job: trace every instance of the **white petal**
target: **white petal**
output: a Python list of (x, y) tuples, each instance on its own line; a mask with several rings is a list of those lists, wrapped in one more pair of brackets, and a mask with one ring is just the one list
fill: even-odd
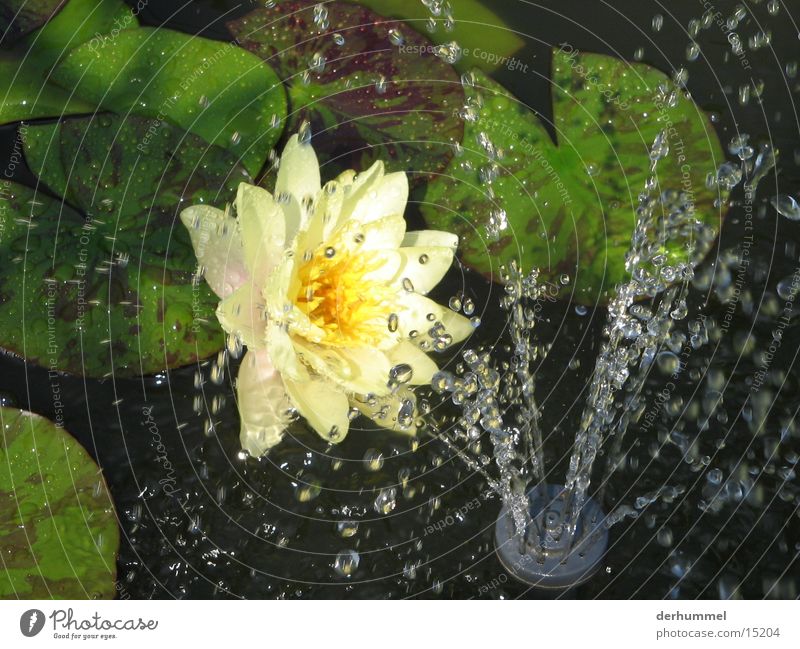
[(364, 349), (344, 348), (336, 351), (349, 363), (350, 375), (347, 380), (348, 391), (364, 394), (371, 393), (378, 395), (389, 393), (388, 384), (392, 365), (385, 353), (376, 349)]
[(368, 349), (346, 349), (322, 346), (296, 339), (295, 345), (303, 360), (317, 373), (346, 392), (352, 393), (384, 395), (390, 393), (389, 380), (390, 369), (393, 365), (386, 354), (378, 350)]
[(285, 219), (282, 209), (274, 200), (270, 193), (258, 186), (240, 183), (236, 199), (236, 209), (244, 252), (244, 259), (253, 277), (264, 277), (278, 262), (281, 258), (285, 243)]
[(332, 195), (328, 190), (332, 185), (328, 184), (317, 196), (312, 208), (310, 216), (302, 206), (297, 208), (301, 223), (298, 227), (297, 248), (302, 256), (306, 253), (312, 253), (331, 238), (334, 229), (339, 220), (344, 199), (343, 190), (337, 189)]
[(308, 422), (311, 427), (323, 438), (334, 443), (341, 441), (347, 434), (349, 427), (349, 401), (345, 394), (333, 387), (328, 383), (318, 379), (296, 382), (283, 378), (287, 392), (295, 408)]
[(182, 211), (181, 219), (188, 230), (198, 263), (203, 268), (206, 281), (213, 291), (222, 299), (230, 295), (250, 277), (244, 261), (243, 245), (235, 219), (221, 210), (205, 205), (196, 205)]
[[(380, 160), (378, 160), (366, 170), (356, 174), (355, 176), (350, 176), (351, 181), (347, 189), (348, 205), (351, 207), (367, 193), (373, 189), (380, 180), (384, 177), (385, 173), (384, 163)], [(342, 177), (348, 178), (342, 173)]]
[(266, 307), (267, 317), (277, 320), (282, 318), (293, 303), (289, 298), (291, 288), (293, 283), (296, 260), (293, 249), (285, 252), (275, 268), (265, 277), (262, 292)]
[(405, 293), (398, 298), (403, 307), (398, 313), (399, 319), (398, 328), (405, 337), (415, 330), (417, 337), (427, 338), (429, 331), (437, 322), (441, 322), (447, 332), (453, 339), (452, 344), (462, 341), (474, 332), (474, 328), (468, 319), (429, 299), (415, 293)]
[(458, 235), (442, 231), (432, 230), (407, 232), (402, 243), (402, 247), (443, 247), (450, 248), (455, 252), (458, 247), (459, 239)]
[(361, 247), (363, 250), (384, 249), (397, 249), (401, 244), (405, 235), (406, 225), (405, 219), (400, 215), (393, 215), (380, 218), (363, 225), (361, 231), (364, 237)]
[(299, 359), (293, 342), (289, 334), (282, 325), (268, 319), (266, 330), (266, 342), (272, 361), (279, 372), (283, 375), (285, 380), (304, 381), (309, 379), (308, 372)]
[(451, 248), (437, 247), (406, 247), (398, 249), (401, 256), (401, 265), (396, 275), (395, 282), (400, 289), (407, 285), (406, 280), (410, 281), (414, 291), (421, 294), (426, 294), (438, 284), (452, 265), (453, 257), (453, 252)]
[(251, 282), (247, 282), (219, 304), (216, 313), (221, 325), (226, 332), (237, 336), (250, 348), (263, 348), (266, 344), (266, 321), (263, 302), (259, 289), (255, 288)]
[(345, 221), (326, 241), (334, 249), (342, 248), (352, 254), (359, 254), (364, 251), (383, 250), (398, 250), (403, 240), (406, 227), (405, 219), (399, 215), (393, 215), (375, 220), (365, 224), (354, 220)]
[(281, 441), (286, 426), (290, 423), (289, 411), (291, 406), (280, 375), (275, 369), (267, 353), (263, 351), (258, 352), (248, 351), (242, 361), (237, 379), (237, 399), (241, 422), (240, 440), (243, 448), (257, 458)]
[(387, 353), (390, 361), (393, 366), (401, 364), (407, 364), (412, 368), (413, 372), (409, 385), (426, 385), (430, 384), (433, 376), (439, 369), (436, 363), (424, 352), (411, 342), (403, 341)]
[(353, 191), (351, 201), (346, 205), (344, 215), (348, 214), (346, 207), (350, 207), (349, 218), (365, 223), (388, 216), (404, 214), (408, 198), (408, 181), (405, 173), (398, 172), (383, 176), (373, 181), (370, 185), (366, 185), (358, 191)]
[(285, 241), (289, 244), (296, 238), (299, 233), (307, 229), (309, 219), (309, 215), (306, 209), (302, 207), (298, 198), (291, 194), (284, 194), (279, 204), (283, 211), (284, 219)]
[[(341, 217), (343, 219), (349, 219), (354, 218), (354, 214), (363, 201), (368, 201), (372, 197), (373, 203), (377, 194), (377, 189), (384, 177), (384, 165), (382, 161), (378, 160), (368, 169), (358, 174), (352, 179), (352, 183), (345, 186), (345, 195)], [(362, 210), (366, 208), (366, 204), (363, 204)]]
[(453, 339), (453, 344), (461, 342), (470, 336), (476, 330), (469, 319), (446, 308), (442, 310), (441, 321), (447, 332)]
[(302, 144), (297, 135), (293, 135), (289, 140), (281, 156), (275, 190), (275, 194), (287, 193), (295, 197), (300, 204), (307, 197), (315, 197), (321, 188), (320, 173), (318, 160), (313, 148), (310, 144)]
[(413, 292), (407, 292), (398, 296), (399, 307), (398, 312), (398, 330), (404, 337), (411, 334), (415, 337), (427, 334), (428, 330), (432, 328), (437, 321), (441, 321), (445, 309), (434, 301)]
[[(416, 398), (413, 392), (407, 388), (400, 388), (396, 392), (384, 397), (373, 398), (368, 401), (358, 395), (351, 399), (351, 404), (372, 420), (378, 425), (387, 429), (411, 435), (415, 435), (417, 431), (417, 417)], [(401, 409), (405, 416), (400, 417)]]

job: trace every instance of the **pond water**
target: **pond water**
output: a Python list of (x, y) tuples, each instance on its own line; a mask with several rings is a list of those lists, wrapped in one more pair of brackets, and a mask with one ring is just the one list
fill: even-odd
[[(143, 379), (55, 377), (8, 354), (1, 359), (0, 386), (3, 402), (55, 419), (51, 387), (56, 380), (64, 394), (64, 425), (90, 451), (104, 471), (119, 514), (122, 540), (118, 562), (119, 596), (137, 598), (540, 598), (656, 598), (797, 597), (800, 589), (800, 491), (796, 474), (800, 441), (797, 412), (800, 305), (795, 305), (791, 279), (800, 271), (800, 213), (794, 201), (800, 189), (800, 124), (797, 114), (800, 6), (774, 2), (748, 2), (739, 18), (732, 3), (719, 3), (726, 29), (714, 19), (703, 22), (704, 2), (623, 0), (605, 3), (507, 0), (489, 5), (526, 43), (493, 77), (550, 124), (554, 120), (549, 74), (552, 48), (568, 42), (573, 49), (644, 62), (671, 74), (684, 67), (692, 99), (710, 118), (729, 160), (737, 160), (743, 146), (753, 146), (752, 160), (765, 151), (779, 152), (774, 169), (767, 165), (751, 199), (737, 182), (722, 230), (689, 284), (686, 313), (659, 350), (634, 407), (620, 399), (612, 411), (634, 410), (614, 473), (596, 475), (590, 491), (619, 522), (611, 527), (608, 551), (593, 579), (568, 592), (552, 596), (510, 578), (495, 554), (494, 526), (502, 503), (485, 478), (496, 474), (489, 437), (449, 443), (428, 428), (415, 440), (381, 430), (358, 418), (343, 443), (329, 446), (301, 422), (294, 423), (286, 440), (259, 462), (240, 453), (239, 421), (232, 383), (238, 360), (221, 371), (213, 360)], [(579, 303), (566, 297), (538, 299), (534, 343), (545, 351), (534, 362), (546, 481), (563, 484), (609, 316), (603, 305)], [(510, 342), (507, 312), (499, 308), (503, 288), (460, 264), (432, 294), (442, 304), (457, 294), (475, 306), (463, 311), (481, 321), (470, 347), (487, 346), (503, 357)], [(247, 11), (225, 2), (157, 3), (141, 12), (140, 21), (225, 40), (223, 21)], [(454, 416), (436, 391), (421, 391), (444, 420)], [(424, 224), (419, 207), (412, 205), (407, 216), (411, 230)], [(729, 19), (744, 43), (738, 55), (731, 50)], [(439, 363), (453, 373), (462, 359), (454, 350)], [(14, 133), (3, 129), (5, 150), (12, 150)], [(683, 361), (679, 381), (672, 377)]]

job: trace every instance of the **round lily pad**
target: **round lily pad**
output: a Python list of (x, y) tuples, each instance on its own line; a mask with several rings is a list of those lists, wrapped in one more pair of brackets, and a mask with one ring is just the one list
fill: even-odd
[(1, 52), (0, 57), (0, 117), (0, 125), (23, 120), (93, 112), (93, 108), (91, 104), (73, 96), (63, 89), (44, 80), (41, 67), (34, 62), (28, 62), (13, 53)]
[(115, 38), (121, 30), (136, 28), (139, 24), (135, 9), (129, 6), (122, 0), (68, 0), (61, 9), (37, 31), (25, 37), (16, 50), (24, 52), (26, 58), (33, 59), (46, 70), (74, 48), (83, 43), (99, 43), (103, 34)]
[[(327, 177), (346, 169), (366, 169), (377, 159), (384, 160), (390, 170), (411, 172), (413, 181), (423, 174), (444, 169), (452, 155), (452, 147), (463, 138), (463, 121), (456, 115), (465, 100), (457, 71), (435, 55), (430, 41), (402, 23), (385, 19), (368, 8), (341, 2), (324, 3), (325, 20), (319, 18), (319, 3), (309, 0), (288, 0), (269, 8), (260, 8), (227, 25), (240, 44), (271, 64), (287, 86), (290, 106), (287, 133), (297, 132), (304, 120), (310, 121), (314, 147), (323, 162), (329, 164)], [(409, 51), (400, 51), (399, 42)]]
[(121, 30), (139, 26), (133, 10), (121, 0), (69, 0), (56, 14), (39, 29), (23, 38), (13, 50), (0, 53), (0, 124), (29, 119), (61, 116), (93, 112), (95, 104), (83, 100), (72, 93), (72, 89), (63, 89), (50, 81), (50, 68), (73, 48), (85, 42), (99, 41), (102, 34), (115, 34)]
[(49, 20), (61, 7), (66, 0), (1, 0), (0, 5), (0, 34), (5, 36), (4, 40), (13, 41), (28, 33), (37, 29)]
[(115, 38), (108, 37), (80, 45), (53, 69), (53, 80), (64, 88), (75, 89), (75, 95), (105, 109), (121, 114), (132, 112), (170, 121), (237, 155), (250, 173), (256, 173), (262, 166), (271, 148), (281, 135), (280, 125), (286, 115), (286, 100), (282, 85), (270, 67), (252, 54), (232, 44), (219, 42), (162, 28), (141, 28), (121, 31)]
[[(525, 44), (516, 31), (503, 22), (486, 3), (479, 0), (459, 0), (453, 3), (452, 21), (441, 11), (436, 17), (421, 1), (399, 0), (350, 0), (368, 7), (384, 16), (404, 20), (417, 31), (426, 35), (437, 44), (445, 45), (455, 41), (462, 50), (462, 56), (455, 64), (458, 69), (477, 67), (489, 72), (509, 64), (509, 60), (515, 53), (523, 48)], [(431, 31), (431, 20), (436, 27)]]
[(29, 188), (11, 183), (2, 196), (0, 223), (0, 345), (35, 363), (54, 369), (91, 376), (150, 374), (205, 358), (222, 348), (225, 340), (214, 315), (218, 299), (205, 284), (195, 279), (196, 261), (187, 231), (175, 220), (183, 208), (199, 202), (220, 205), (230, 201), (239, 182), (252, 180), (231, 154), (164, 122), (155, 129), (152, 122), (139, 117), (97, 116), (64, 120), (60, 125), (27, 126), (25, 151), (31, 166), (53, 193), (65, 195), (66, 203)]
[(39, 123), (34, 126), (27, 124), (21, 125), (19, 129), (24, 145), (25, 158), (30, 168), (55, 196), (68, 197), (67, 176), (62, 163), (60, 142), (61, 122)]
[[(650, 174), (650, 152), (657, 135), (665, 128), (670, 152), (657, 163), (658, 192), (673, 190), (685, 193), (694, 211), (688, 218), (703, 224), (704, 239), (694, 251), (692, 261), (699, 261), (706, 252), (724, 216), (726, 192), (706, 182), (724, 160), (721, 144), (707, 116), (659, 70), (597, 54), (576, 54), (563, 50), (554, 52), (552, 79), (555, 143), (535, 113), (478, 70), (474, 74), (474, 86), (467, 86), (467, 99), (476, 109), (467, 123), (462, 154), (454, 159), (444, 174), (428, 185), (421, 210), (429, 226), (458, 233), (461, 237), (459, 252), (465, 263), (496, 279), (500, 265), (517, 259), (525, 271), (538, 267), (542, 278), (571, 293), (576, 301), (589, 304), (606, 298), (609, 290), (626, 279), (625, 258), (635, 225), (638, 199)], [(690, 240), (674, 240), (668, 252), (685, 255)], [(571, 280), (566, 288), (559, 279), (564, 274)]]
[(0, 599), (68, 599), (113, 598), (115, 594), (116, 559), (119, 543), (119, 532), (114, 506), (101, 471), (84, 448), (58, 425), (38, 415), (0, 406)]

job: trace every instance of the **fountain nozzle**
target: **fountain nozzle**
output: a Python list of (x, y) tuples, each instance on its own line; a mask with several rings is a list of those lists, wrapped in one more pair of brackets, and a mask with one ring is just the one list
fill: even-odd
[(608, 544), (608, 531), (604, 524), (605, 516), (599, 504), (591, 498), (587, 499), (579, 514), (573, 533), (566, 528), (567, 493), (562, 485), (537, 485), (528, 492), (530, 523), (523, 533), (517, 532), (512, 514), (507, 505), (503, 506), (497, 520), (495, 534), (496, 550), (499, 560), (507, 571), (516, 578), (537, 588), (565, 589), (582, 583), (590, 578), (600, 565)]

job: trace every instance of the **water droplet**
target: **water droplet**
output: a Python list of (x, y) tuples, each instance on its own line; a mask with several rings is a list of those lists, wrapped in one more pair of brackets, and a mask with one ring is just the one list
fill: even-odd
[(370, 449), (366, 450), (363, 460), (365, 466), (368, 471), (375, 472), (380, 470), (384, 464), (384, 458), (382, 453), (375, 449)]
[(440, 45), (436, 50), (436, 55), (447, 63), (454, 64), (460, 60), (462, 56), (462, 51), (460, 46), (454, 41), (450, 41), (452, 42)]
[(652, 17), (651, 27), (653, 32), (659, 32), (662, 28), (664, 19), (662, 14), (657, 14)]
[(413, 368), (408, 364), (402, 363), (392, 367), (389, 373), (390, 381), (398, 385), (406, 384), (413, 378)]
[(326, 24), (328, 21), (328, 10), (323, 3), (318, 3), (320, 4), (315, 5), (313, 11), (313, 21), (316, 26), (323, 30), (327, 28)]
[(298, 130), (298, 139), (301, 144), (309, 144), (312, 138), (312, 132), (310, 123), (305, 119)]
[(391, 28), (388, 33), (390, 42), (394, 45), (398, 47), (404, 45), (405, 39), (400, 31), (395, 28)]
[(669, 351), (660, 352), (656, 357), (659, 369), (666, 375), (674, 374), (680, 366), (680, 361), (677, 355)]
[(739, 87), (738, 98), (740, 105), (745, 106), (749, 103), (750, 97), (750, 84), (744, 84)]
[(770, 202), (776, 211), (781, 215), (790, 220), (795, 221), (800, 220), (800, 206), (794, 198), (788, 195), (783, 194), (771, 197)]
[(295, 493), (296, 499), (300, 502), (308, 502), (317, 498), (320, 494), (322, 490), (320, 483), (310, 476), (304, 476), (304, 482), (298, 484)]
[(318, 52), (313, 55), (309, 66), (312, 71), (318, 74), (320, 74), (324, 71), (327, 60), (325, 56)]
[(719, 168), (717, 174), (717, 181), (722, 188), (729, 191), (735, 187), (742, 180), (742, 171), (740, 166), (729, 162), (724, 162)]
[(334, 562), (334, 568), (337, 573), (344, 577), (348, 577), (354, 573), (358, 568), (360, 561), (360, 556), (354, 549), (340, 551), (337, 555)]
[(359, 525), (358, 521), (342, 521), (337, 524), (337, 531), (339, 535), (343, 538), (350, 538), (356, 535), (358, 531)]
[(400, 427), (405, 428), (412, 427), (415, 408), (414, 402), (410, 399), (404, 399), (401, 403), (397, 416), (397, 421)]
[(788, 302), (792, 301), (796, 298), (798, 290), (800, 289), (800, 275), (794, 274), (784, 278), (778, 282), (776, 289), (778, 296), (782, 299)]
[(381, 489), (373, 504), (374, 509), (377, 513), (387, 515), (396, 508), (396, 500), (397, 494), (396, 489), (392, 487), (392, 488)]

